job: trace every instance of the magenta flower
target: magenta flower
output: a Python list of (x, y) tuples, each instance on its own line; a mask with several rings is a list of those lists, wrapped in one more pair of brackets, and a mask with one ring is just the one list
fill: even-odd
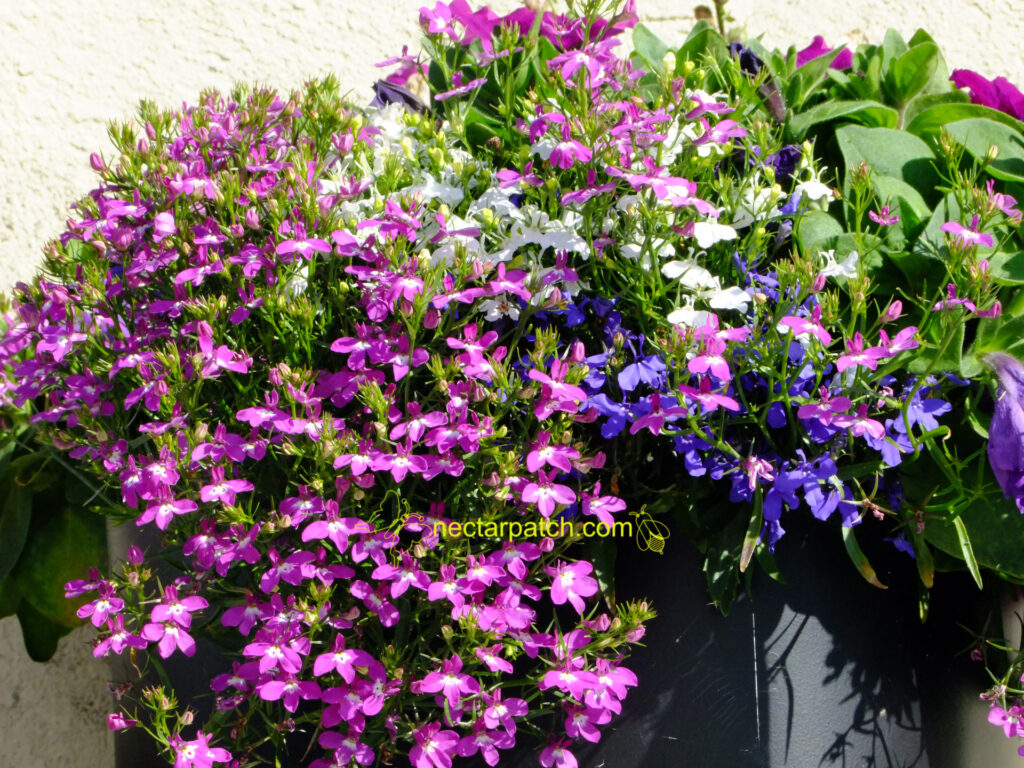
[(554, 166), (563, 170), (571, 168), (577, 162), (587, 163), (592, 159), (593, 153), (591, 149), (576, 140), (569, 138), (568, 128), (567, 126), (563, 128), (563, 138), (552, 149), (547, 161)]
[(182, 740), (179, 734), (172, 734), (170, 741), (170, 745), (174, 752), (175, 759), (174, 768), (212, 768), (213, 763), (230, 761), (233, 757), (227, 749), (216, 747), (209, 747), (210, 737), (199, 731), (195, 740), (187, 741)]
[(164, 588), (164, 601), (152, 608), (151, 617), (151, 622), (172, 622), (184, 629), (189, 629), (191, 625), (191, 613), (208, 607), (208, 601), (198, 596), (190, 596), (183, 598), (178, 597), (177, 588), (173, 585), (169, 585)]
[(890, 206), (884, 204), (877, 213), (873, 210), (868, 212), (868, 215), (871, 220), (880, 226), (886, 227), (895, 224), (899, 221), (899, 216), (894, 214), (890, 214)]
[(540, 755), (540, 763), (543, 768), (578, 768), (578, 762), (573, 754), (569, 749), (572, 743), (571, 740), (566, 739), (558, 740), (552, 739), (548, 746), (543, 749)]
[(141, 637), (150, 642), (157, 642), (160, 656), (165, 659), (172, 655), (175, 650), (179, 650), (186, 656), (194, 656), (196, 649), (196, 643), (189, 633), (175, 623), (148, 623), (141, 629)]
[(279, 668), (286, 673), (297, 674), (301, 669), (303, 661), (301, 656), (309, 654), (310, 644), (309, 638), (297, 637), (278, 636), (271, 639), (265, 638), (249, 644), (243, 650), (244, 656), (259, 657), (259, 672), (263, 673)]
[(836, 362), (836, 370), (841, 373), (851, 366), (862, 366), (877, 371), (878, 360), (888, 356), (887, 350), (879, 347), (864, 348), (864, 341), (860, 332), (856, 332), (853, 339), (846, 340), (847, 354), (840, 356)]
[(374, 662), (373, 656), (361, 649), (346, 649), (344, 635), (338, 634), (335, 640), (333, 649), (329, 652), (318, 656), (314, 663), (313, 672), (314, 676), (320, 676), (332, 671), (337, 672), (345, 682), (351, 684), (355, 678), (357, 666), (367, 667)]
[(990, 204), (993, 208), (997, 208), (1010, 219), (1011, 223), (1018, 225), (1021, 223), (1022, 217), (1021, 211), (1014, 207), (1017, 203), (1016, 199), (1012, 196), (1001, 193), (994, 192), (994, 180), (990, 179), (986, 183), (986, 188)]
[(939, 227), (943, 231), (952, 234), (955, 238), (957, 243), (962, 247), (967, 247), (977, 245), (983, 245), (991, 248), (994, 247), (994, 241), (992, 235), (985, 233), (979, 233), (977, 229), (980, 217), (976, 213), (973, 217), (970, 227), (965, 227), (958, 222), (948, 222)]
[(818, 339), (826, 347), (832, 342), (832, 337), (820, 323), (821, 313), (821, 306), (817, 305), (814, 309), (810, 318), (804, 318), (793, 316), (783, 317), (779, 322), (780, 329), (785, 328), (789, 329), (798, 337), (804, 334), (812, 335)]
[(488, 766), (496, 766), (500, 759), (499, 749), (508, 749), (515, 745), (515, 739), (505, 731), (489, 731), (483, 720), (478, 720), (473, 725), (472, 733), (462, 738), (458, 744), (457, 751), (460, 756), (469, 757), (479, 752)]
[(296, 224), (294, 228), (294, 239), (283, 241), (276, 246), (275, 253), (279, 256), (284, 256), (296, 253), (307, 261), (311, 259), (314, 253), (330, 253), (333, 247), (325, 240), (318, 238), (307, 238), (304, 225)]
[(452, 78), (452, 89), (437, 94), (433, 97), (437, 101), (444, 101), (459, 96), (468, 94), (484, 85), (487, 81), (486, 77), (477, 78), (466, 83), (462, 83), (462, 75), (461, 71), (456, 71)]
[(884, 425), (878, 421), (867, 417), (867, 404), (862, 404), (855, 415), (843, 414), (833, 415), (832, 424), (847, 429), (851, 435), (860, 436), (866, 434), (875, 439), (881, 439), (885, 437), (886, 431)]
[(471, 676), (461, 672), (463, 665), (460, 656), (456, 654), (442, 663), (441, 670), (429, 673), (420, 682), (420, 690), (424, 693), (441, 693), (447, 700), (452, 709), (457, 709), (463, 696), (469, 696), (480, 691), (479, 682)]
[(740, 405), (733, 399), (725, 395), (711, 392), (711, 384), (709, 376), (701, 376), (700, 380), (699, 389), (684, 384), (679, 386), (679, 391), (702, 405), (707, 412), (713, 411), (720, 407), (734, 411), (740, 411)]
[(451, 768), (453, 756), (460, 740), (458, 734), (450, 730), (442, 730), (440, 723), (432, 722), (412, 732), (416, 743), (410, 751), (409, 758), (415, 768)]
[(415, 559), (406, 552), (403, 552), (401, 558), (402, 562), (401, 566), (388, 564), (380, 565), (373, 570), (372, 577), (382, 582), (391, 582), (390, 593), (392, 598), (397, 598), (402, 595), (412, 586), (425, 591), (429, 591), (430, 581), (428, 575), (418, 567)]
[(166, 487), (162, 487), (156, 501), (148, 506), (144, 512), (136, 519), (136, 525), (141, 526), (154, 521), (160, 530), (166, 530), (175, 516), (184, 515), (198, 510), (198, 503), (188, 499), (174, 499)]
[(566, 734), (572, 738), (582, 738), (593, 743), (600, 741), (600, 732), (597, 726), (605, 724), (610, 721), (613, 714), (610, 710), (577, 705), (563, 702), (563, 706), (566, 712), (566, 718), (564, 724)]
[(569, 602), (580, 615), (584, 614), (585, 607), (584, 598), (592, 596), (597, 593), (599, 588), (596, 580), (590, 576), (594, 568), (588, 561), (579, 561), (572, 563), (558, 561), (555, 567), (545, 566), (545, 572), (553, 579), (551, 587), (551, 600), (556, 606)]
[[(812, 43), (806, 48), (797, 52), (797, 67), (801, 67), (812, 60), (836, 50), (827, 44), (822, 36), (818, 35), (813, 38)], [(842, 70), (849, 69), (852, 65), (852, 52), (843, 45), (829, 66), (833, 69)]]
[(299, 680), (293, 675), (286, 675), (284, 679), (269, 680), (257, 686), (257, 691), (260, 698), (267, 701), (275, 701), (282, 700), (284, 708), (288, 711), (294, 713), (297, 709), (301, 700), (318, 700), (321, 696), (321, 689), (316, 682)]
[(998, 110), (1024, 121), (1024, 95), (1008, 80), (1004, 77), (998, 77), (994, 80), (990, 81), (974, 71), (963, 69), (955, 69), (949, 78), (958, 89), (969, 89), (971, 102)]
[(225, 469), (221, 466), (211, 467), (211, 482), (200, 489), (201, 500), (205, 502), (219, 501), (228, 506), (235, 504), (236, 494), (253, 490), (255, 486), (250, 481), (239, 479), (225, 480)]
[(540, 512), (544, 517), (551, 517), (558, 505), (568, 505), (576, 502), (576, 493), (567, 486), (553, 482), (557, 471), (553, 469), (549, 473), (541, 470), (536, 481), (529, 481), (520, 495), (523, 502), (535, 504)]

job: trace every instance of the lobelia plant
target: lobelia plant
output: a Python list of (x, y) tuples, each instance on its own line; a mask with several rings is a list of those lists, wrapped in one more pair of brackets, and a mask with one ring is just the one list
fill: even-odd
[[(177, 767), (269, 762), (286, 753), (320, 768), (407, 760), (424, 768), (478, 755), (491, 766), (518, 743), (539, 743), (542, 766), (574, 766), (573, 740), (597, 741), (638, 681), (626, 661), (655, 613), (644, 600), (615, 600), (614, 552), (633, 538), (660, 553), (666, 532), (682, 529), (703, 553), (709, 596), (726, 613), (754, 559), (772, 575), (786, 517), (808, 513), (833, 525), (862, 576), (882, 587), (857, 538), (882, 537), (915, 559), (924, 610), (936, 567), (987, 568), (1011, 581), (1024, 578), (1014, 543), (1024, 524), (1003, 491), (1019, 497), (1019, 462), (986, 464), (989, 359), (1009, 392), (1017, 385), (1019, 212), (994, 153), (954, 126), (916, 135), (902, 129), (915, 94), (940, 84), (904, 76), (935, 44), (829, 53), (823, 43), (784, 55), (733, 44), (703, 23), (674, 51), (636, 21), (634, 4), (591, 0), (566, 16), (522, 10), (504, 17), (458, 0), (421, 9), (425, 61), (403, 54), (366, 109), (341, 100), (330, 76), (286, 97), (259, 89), (201, 95), (198, 105), (167, 113), (143, 103), (137, 123), (112, 127), (116, 158), (92, 158), (102, 183), (84, 199), (32, 285), (19, 285), (4, 312), (2, 416), (35, 432), (18, 438), (22, 452), (43, 450), (86, 487), (76, 519), (117, 521), (147, 531), (116, 568), (67, 583), (67, 594), (98, 630), (95, 656), (121, 655), (161, 675), (161, 684), (122, 688), (110, 728), (144, 727)], [(169, 688), (161, 661), (195, 654), (200, 641), (220, 648), (222, 666), (208, 679), (216, 704), (204, 721)], [(841, 117), (889, 114), (886, 104), (833, 109), (836, 88), (863, 89), (842, 58), (898, 103), (892, 127), (834, 126)], [(1011, 399), (1000, 395), (992, 418), (1016, 423)], [(16, 573), (28, 556), (13, 546), (0, 563)], [(618, 56), (619, 34), (633, 27), (634, 55)], [(893, 131), (881, 155), (866, 130)], [(8, 503), (3, 522), (25, 517)]]

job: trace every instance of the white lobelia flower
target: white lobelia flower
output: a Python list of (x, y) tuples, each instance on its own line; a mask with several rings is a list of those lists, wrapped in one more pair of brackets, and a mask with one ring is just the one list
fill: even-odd
[(710, 314), (703, 310), (695, 310), (693, 307), (694, 300), (692, 296), (683, 297), (683, 298), (680, 306), (669, 314), (666, 319), (672, 324), (690, 327), (701, 327), (707, 324)]
[(813, 202), (831, 199), (833, 192), (831, 188), (816, 179), (811, 180), (798, 183), (795, 187), (795, 191), (801, 193), (808, 201)]
[(751, 300), (751, 295), (737, 286), (732, 286), (722, 289), (705, 291), (700, 294), (714, 310), (738, 310), (742, 312), (746, 311)]
[(705, 249), (718, 242), (733, 240), (737, 238), (736, 230), (731, 226), (720, 224), (712, 218), (704, 221), (697, 221), (693, 222), (693, 235), (696, 239), (698, 246)]
[(461, 202), (465, 196), (463, 190), (459, 187), (438, 181), (430, 174), (424, 173), (421, 182), (403, 190), (410, 195), (419, 194), (424, 200), (438, 200), (450, 206), (454, 206)]
[(773, 205), (773, 187), (761, 187), (756, 189), (752, 186), (747, 186), (735, 204), (731, 225), (735, 229), (743, 229), (758, 220), (768, 219), (781, 215), (778, 207)]
[(720, 282), (718, 278), (713, 276), (709, 271), (692, 261), (686, 260), (668, 262), (662, 266), (662, 275), (671, 280), (679, 279), (682, 286), (696, 291), (712, 289), (716, 290), (720, 288)]
[(848, 256), (841, 262), (837, 262), (835, 255), (834, 250), (820, 251), (818, 257), (823, 262), (823, 266), (819, 270), (820, 274), (826, 277), (844, 277), (848, 279), (856, 277), (858, 273), (859, 254), (855, 250), (850, 252)]

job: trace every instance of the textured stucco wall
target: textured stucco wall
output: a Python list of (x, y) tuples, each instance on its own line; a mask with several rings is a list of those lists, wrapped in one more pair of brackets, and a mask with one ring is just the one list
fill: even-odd
[[(362, 98), (377, 73), (372, 63), (417, 43), (416, 12), (423, 0), (380, 0), (376, 3), (312, 0), (233, 2), (199, 0), (0, 0), (0, 95), (0, 289), (32, 275), (42, 244), (59, 233), (70, 202), (92, 187), (88, 153), (107, 150), (106, 121), (130, 117), (141, 97), (169, 106), (194, 99), (200, 89), (211, 86), (226, 90), (236, 81), (258, 81), (289, 90), (309, 76), (331, 69)], [(824, 34), (830, 42), (878, 41), (889, 25), (907, 35), (924, 25), (941, 44), (950, 63), (1024, 82), (1024, 61), (1019, 52), (1024, 20), (1009, 0), (940, 0), (893, 3), (876, 0), (793, 0), (786, 2), (734, 0), (729, 9), (750, 34), (764, 32), (767, 45), (807, 44), (815, 33)], [(102, 768), (111, 765), (111, 741), (101, 725), (107, 708), (104, 667), (90, 659), (87, 630), (66, 638), (55, 661), (41, 666), (25, 659), (16, 622), (0, 620), (0, 764), (28, 768)], [(663, 39), (680, 41), (690, 25), (691, 0), (638, 0), (641, 14)], [(491, 3), (502, 12), (516, 6), (515, 0)]]

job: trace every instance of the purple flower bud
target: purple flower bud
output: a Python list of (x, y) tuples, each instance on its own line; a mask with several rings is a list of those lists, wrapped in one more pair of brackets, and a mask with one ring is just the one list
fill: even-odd
[(127, 556), (128, 562), (134, 565), (141, 565), (144, 560), (144, 555), (142, 551), (138, 546), (133, 545), (128, 549)]
[(1014, 500), (1024, 514), (1024, 365), (1013, 356), (1000, 352), (994, 352), (985, 356), (985, 361), (995, 369), (999, 382), (994, 411), (989, 428), (988, 455), (993, 472), (1005, 496)]
[(90, 155), (90, 165), (92, 169), (98, 172), (103, 172), (106, 168), (105, 164), (100, 154), (95, 152)]
[(245, 225), (251, 229), (258, 229), (260, 225), (259, 215), (255, 208), (250, 208), (245, 211), (244, 217)]

